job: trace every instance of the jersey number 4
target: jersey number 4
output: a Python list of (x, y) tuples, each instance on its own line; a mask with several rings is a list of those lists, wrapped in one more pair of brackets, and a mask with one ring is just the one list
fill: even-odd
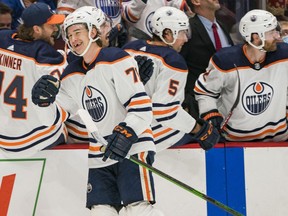
[(0, 70), (0, 96), (3, 97), (3, 103), (14, 107), (14, 108), (11, 112), (12, 118), (25, 119), (26, 119), (27, 112), (23, 110), (27, 105), (27, 98), (24, 98), (24, 78), (25, 77), (16, 75), (12, 81), (11, 81), (6, 89), (1, 89), (3, 88), (4, 76), (4, 72)]

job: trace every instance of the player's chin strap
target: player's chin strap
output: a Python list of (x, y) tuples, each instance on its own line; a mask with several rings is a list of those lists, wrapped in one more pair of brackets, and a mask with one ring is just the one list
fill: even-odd
[[(244, 215), (231, 208), (220, 202), (204, 194), (197, 190), (182, 182), (163, 172), (148, 164), (143, 162), (134, 156), (130, 155), (127, 155), (127, 159), (140, 166), (145, 168), (153, 173), (154, 173), (176, 185), (189, 192), (205, 200), (229, 213), (234, 216), (244, 216)], [(97, 128), (91, 117), (87, 111), (83, 109), (79, 109), (77, 113), (85, 124), (88, 131), (96, 141), (103, 145), (101, 148), (101, 151), (105, 151), (105, 146), (107, 145), (107, 141), (102, 137)]]
[(162, 35), (160, 37), (164, 43), (171, 47), (172, 47), (175, 42), (177, 38), (173, 37), (173, 41), (171, 42), (170, 43), (165, 40)]
[(265, 41), (264, 39), (260, 40), (262, 41), (261, 45), (257, 46), (251, 42), (249, 41), (248, 43), (253, 47), (263, 52), (268, 52), (264, 49)]

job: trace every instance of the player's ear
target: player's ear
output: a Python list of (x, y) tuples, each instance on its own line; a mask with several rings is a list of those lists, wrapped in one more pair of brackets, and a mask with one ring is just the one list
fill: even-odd
[(32, 27), (33, 31), (33, 38), (36, 40), (40, 38), (41, 38), (42, 32), (42, 28), (39, 26), (35, 25)]
[(193, 5), (200, 5), (200, 0), (190, 0)]
[(38, 34), (41, 33), (41, 27), (36, 25), (35, 25), (32, 27), (34, 32)]
[(257, 43), (261, 42), (261, 40), (258, 34), (257, 33), (253, 33), (252, 35), (251, 33), (251, 42), (253, 43), (254, 42), (255, 44), (259, 44)]
[(171, 30), (169, 29), (165, 29), (163, 32), (163, 38), (166, 40), (164, 41), (171, 42), (173, 41), (173, 35)]
[(97, 29), (96, 28), (92, 28), (91, 33), (90, 34), (91, 38), (96, 38), (96, 37), (98, 33)]

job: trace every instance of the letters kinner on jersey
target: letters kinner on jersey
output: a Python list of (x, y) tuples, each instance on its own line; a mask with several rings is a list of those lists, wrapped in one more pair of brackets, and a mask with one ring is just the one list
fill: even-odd
[(20, 59), (9, 56), (2, 54), (0, 54), (0, 65), (17, 70), (21, 70), (22, 60)]

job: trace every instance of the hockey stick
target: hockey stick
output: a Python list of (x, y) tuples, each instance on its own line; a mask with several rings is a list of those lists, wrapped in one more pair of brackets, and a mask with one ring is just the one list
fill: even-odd
[[(207, 201), (224, 210), (234, 216), (244, 216), (244, 215), (231, 208), (220, 202), (204, 194), (197, 190), (182, 182), (163, 172), (148, 164), (143, 162), (134, 156), (128, 155), (126, 158), (136, 164), (147, 169), (153, 173), (154, 173), (167, 180), (175, 184), (185, 190)], [(107, 146), (107, 141), (101, 136), (98, 130), (98, 129), (87, 111), (83, 109), (79, 109), (77, 113), (85, 124), (88, 131), (96, 141), (103, 145), (103, 147)], [(104, 148), (100, 149), (104, 150)]]
[(128, 33), (131, 34), (129, 35), (138, 39), (145, 40), (152, 40), (152, 39), (148, 34), (141, 30), (133, 26), (130, 26), (128, 30)]
[(236, 64), (234, 64), (237, 74), (238, 82), (238, 90), (237, 95), (235, 101), (230, 110), (225, 120), (224, 120), (222, 125), (220, 129), (220, 132), (224, 132), (224, 129), (226, 126), (231, 117), (234, 110), (238, 104), (240, 99), (240, 89), (241, 91), (240, 87), (241, 83), (240, 85), (240, 78), (238, 69)]

